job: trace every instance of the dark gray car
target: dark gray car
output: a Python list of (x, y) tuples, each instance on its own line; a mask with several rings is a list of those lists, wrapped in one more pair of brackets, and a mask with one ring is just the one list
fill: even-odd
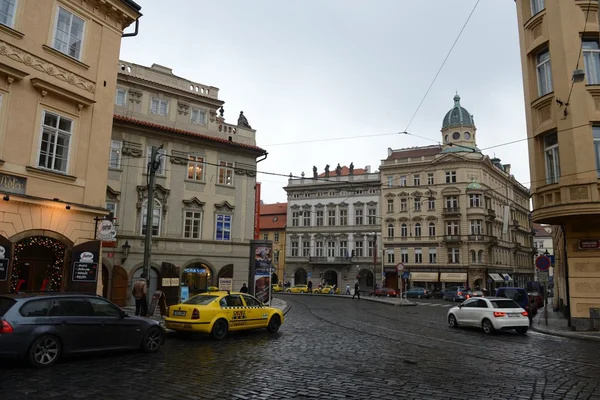
[(445, 300), (449, 300), (454, 302), (458, 301), (462, 301), (466, 300), (468, 292), (467, 293), (467, 288), (462, 286), (453, 286), (446, 288), (444, 291), (443, 299)]
[(37, 367), (49, 366), (55, 363), (60, 357), (71, 354), (113, 350), (126, 350), (139, 349), (149, 353), (158, 351), (165, 339), (164, 330), (157, 321), (139, 317), (130, 316), (113, 303), (99, 296), (80, 294), (56, 293), (41, 293), (35, 294), (26, 293), (22, 294), (0, 294), (0, 357), (24, 358)]

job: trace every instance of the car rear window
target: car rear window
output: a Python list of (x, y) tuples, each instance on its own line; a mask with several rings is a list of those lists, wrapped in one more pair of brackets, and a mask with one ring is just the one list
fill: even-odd
[(205, 295), (200, 295), (191, 298), (184, 302), (184, 304), (197, 305), (206, 305), (208, 304), (217, 298), (217, 296)]
[(4, 314), (17, 302), (13, 299), (4, 297), (0, 297), (0, 317), (4, 316)]
[(510, 308), (520, 308), (520, 306), (515, 302), (511, 300), (491, 300), (492, 306), (495, 308), (505, 308), (503, 309)]
[(500, 296), (505, 297), (509, 299), (511, 299), (517, 302), (527, 299), (526, 291), (522, 290), (514, 289), (506, 289), (500, 292), (499, 294)]
[(47, 316), (50, 308), (50, 299), (43, 299), (41, 300), (37, 300), (29, 301), (20, 308), (19, 313), (24, 317), (43, 317)]

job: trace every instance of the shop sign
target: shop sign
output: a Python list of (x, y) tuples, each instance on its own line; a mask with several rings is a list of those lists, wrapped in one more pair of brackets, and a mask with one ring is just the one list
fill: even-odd
[(116, 230), (114, 225), (111, 220), (102, 220), (98, 222), (97, 233), (97, 238), (95, 239), (105, 242), (113, 242), (116, 237)]
[(8, 277), (9, 256), (7, 250), (2, 246), (0, 246), (0, 281), (6, 281)]
[(21, 177), (0, 173), (0, 191), (8, 193), (21, 194), (26, 194), (26, 184), (27, 178)]
[(232, 291), (233, 289), (233, 279), (231, 278), (219, 278), (219, 290), (228, 291)]
[(586, 239), (584, 240), (579, 240), (578, 243), (578, 247), (580, 250), (593, 249), (599, 249), (600, 247), (600, 239)]
[(396, 267), (384, 267), (384, 272), (389, 273), (397, 273)]
[(73, 257), (75, 261), (73, 264), (73, 271), (72, 280), (75, 282), (97, 282), (98, 266), (98, 256), (93, 253), (89, 251), (83, 251), (81, 252), (74, 252)]

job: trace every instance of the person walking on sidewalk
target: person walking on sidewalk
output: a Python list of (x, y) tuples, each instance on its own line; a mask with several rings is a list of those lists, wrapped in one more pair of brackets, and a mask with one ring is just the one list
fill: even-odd
[(240, 290), (241, 293), (248, 293), (248, 288), (246, 284), (247, 283), (243, 283), (243, 284)]
[(140, 315), (145, 317), (148, 313), (147, 290), (146, 273), (142, 273), (140, 279), (134, 284), (132, 293), (135, 299), (135, 303), (136, 307), (135, 311), (135, 315), (138, 316)]
[(350, 285), (348, 284), (347, 283), (345, 295), (349, 295), (351, 294)]
[(354, 293), (352, 297), (353, 300), (355, 296), (358, 296), (359, 301), (360, 300), (360, 296), (359, 285), (358, 280), (355, 284), (355, 288)]

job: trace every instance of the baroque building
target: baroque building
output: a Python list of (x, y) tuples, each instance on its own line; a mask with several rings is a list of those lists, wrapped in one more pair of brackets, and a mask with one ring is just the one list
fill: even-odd
[(532, 218), (534, 222), (553, 225), (552, 234), (556, 240), (553, 246), (556, 255), (554, 271), (554, 297), (568, 321), (568, 325), (577, 330), (600, 329), (598, 314), (600, 303), (600, 195), (599, 187), (600, 165), (600, 51), (598, 1), (528, 0), (516, 0), (527, 128), (533, 209)]
[(370, 165), (364, 168), (342, 167), (338, 165), (337, 171), (330, 174), (327, 167), (325, 172), (318, 175), (315, 166), (313, 177), (291, 178), (285, 188), (288, 200), (285, 264), (285, 273), (284, 280), (294, 284), (306, 284), (311, 280), (315, 288), (320, 284), (335, 284), (343, 291), (347, 285), (353, 286), (358, 278), (361, 289), (372, 288), (381, 274), (381, 268), (377, 256), (377, 250), (380, 243), (380, 229), (381, 211), (379, 202), (381, 188), (379, 172), (371, 172)]
[[(95, 238), (96, 219), (106, 217), (105, 201), (113, 103), (116, 87), (118, 60), (122, 37), (136, 35), (141, 8), (131, 0), (45, 1), (0, 0), (0, 141), (0, 265), (0, 293), (12, 290), (81, 291), (94, 293), (102, 287), (102, 276), (98, 276), (97, 269), (102, 250)], [(123, 30), (135, 23), (135, 33), (124, 35)], [(83, 252), (87, 254), (90, 268), (80, 263)]]
[[(176, 76), (170, 68), (155, 64), (149, 67), (120, 60), (116, 94), (114, 100), (114, 113), (105, 201), (117, 221), (116, 239), (109, 250), (115, 256), (103, 258), (103, 271), (109, 283), (104, 289), (105, 295), (120, 305), (132, 303), (131, 286), (143, 272), (144, 235), (147, 229), (153, 229), (150, 290), (162, 289), (170, 303), (178, 301), (180, 283), (188, 285), (190, 296), (218, 284), (220, 278), (231, 279), (236, 291), (248, 278), (250, 242), (253, 237), (254, 205), (257, 157), (266, 158), (266, 151), (256, 146), (256, 132), (241, 113), (236, 124), (226, 123), (218, 88)], [(148, 199), (147, 168), (152, 146), (159, 147), (160, 164), (153, 199)], [(154, 202), (152, 227), (146, 227), (146, 213), (148, 201)]]
[[(397, 288), (408, 279), (410, 286), (426, 287), (439, 290), (452, 285), (477, 287), (491, 291), (497, 286), (506, 284), (524, 287), (527, 281), (534, 280), (532, 228), (529, 218), (529, 192), (510, 173), (510, 165), (501, 163), (500, 159), (487, 157), (476, 146), (477, 132), (473, 117), (460, 103), (460, 97), (456, 94), (453, 106), (443, 119), (441, 132), (443, 144), (394, 150), (388, 149), (388, 156), (380, 166), (382, 185), (381, 199), (382, 207), (382, 234), (385, 251), (384, 268), (386, 286)], [(410, 274), (403, 279), (394, 267), (400, 262)]]
[(280, 283), (280, 277), (284, 277), (285, 265), (286, 231), (287, 221), (287, 203), (276, 203), (272, 204), (260, 204), (260, 210), (259, 225), (260, 239), (272, 241), (272, 264), (276, 271), (272, 276), (273, 279), (272, 284)]

